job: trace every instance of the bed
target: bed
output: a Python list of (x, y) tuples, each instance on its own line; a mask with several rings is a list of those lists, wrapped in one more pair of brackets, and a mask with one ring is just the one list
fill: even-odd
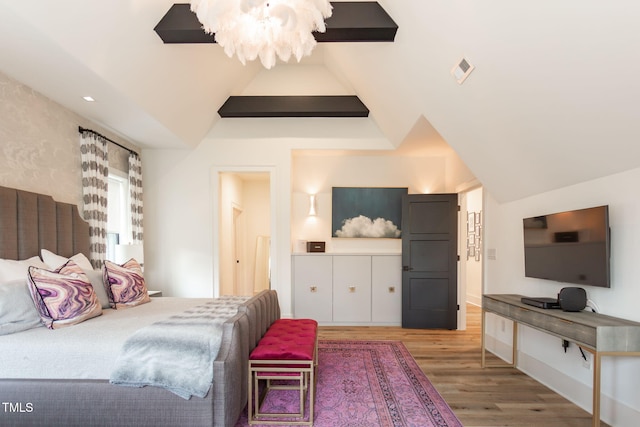
[[(222, 322), (219, 349), (213, 363), (212, 385), (205, 396), (186, 399), (160, 387), (127, 387), (111, 384), (108, 375), (120, 346), (133, 332), (168, 316), (175, 315), (210, 300), (171, 298), (152, 298), (150, 303), (131, 308), (114, 310), (103, 306), (102, 315), (65, 328), (51, 330), (42, 326), (0, 336), (0, 425), (29, 426), (65, 425), (70, 426), (233, 426), (247, 403), (247, 365), (248, 355), (271, 323), (281, 316), (276, 291), (267, 290), (238, 303), (234, 314)], [(48, 196), (0, 186), (0, 260), (24, 260), (39, 255), (43, 248), (67, 259), (79, 254), (89, 255), (89, 227), (79, 216), (75, 205), (57, 202)]]

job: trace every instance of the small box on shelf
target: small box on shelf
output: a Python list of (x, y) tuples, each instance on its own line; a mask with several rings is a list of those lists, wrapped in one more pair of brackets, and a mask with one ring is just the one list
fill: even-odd
[(321, 252), (321, 253), (325, 252), (325, 242), (313, 242), (309, 241), (311, 242), (307, 242), (307, 252)]

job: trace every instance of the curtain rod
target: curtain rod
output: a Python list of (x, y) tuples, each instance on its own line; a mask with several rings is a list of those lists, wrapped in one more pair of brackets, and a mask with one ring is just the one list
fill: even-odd
[(78, 127), (79, 133), (82, 133), (87, 132), (92, 133), (119, 147), (124, 149), (131, 153), (138, 155), (139, 155), (137, 152), (116, 142), (101, 134), (93, 130), (85, 128), (84, 128), (80, 126)]

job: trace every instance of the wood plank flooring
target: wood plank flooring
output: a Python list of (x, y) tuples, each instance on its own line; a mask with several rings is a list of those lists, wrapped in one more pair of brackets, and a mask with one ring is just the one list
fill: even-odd
[[(430, 380), (449, 404), (464, 426), (473, 427), (491, 426), (532, 427), (548, 426), (559, 427), (590, 427), (592, 422), (590, 414), (521, 372), (512, 368), (484, 369), (480, 368), (481, 324), (481, 309), (469, 304), (467, 314), (467, 330), (463, 331), (402, 329), (398, 327), (348, 327), (320, 326), (319, 339), (388, 340), (399, 340), (403, 342)], [(496, 364), (499, 360), (487, 352), (487, 361)]]

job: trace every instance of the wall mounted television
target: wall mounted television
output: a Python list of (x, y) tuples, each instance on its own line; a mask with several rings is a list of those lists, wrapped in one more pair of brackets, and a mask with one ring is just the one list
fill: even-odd
[(608, 213), (608, 205), (562, 212), (523, 219), (525, 270), (525, 276), (556, 281), (565, 283), (603, 287), (610, 287), (610, 233)]

